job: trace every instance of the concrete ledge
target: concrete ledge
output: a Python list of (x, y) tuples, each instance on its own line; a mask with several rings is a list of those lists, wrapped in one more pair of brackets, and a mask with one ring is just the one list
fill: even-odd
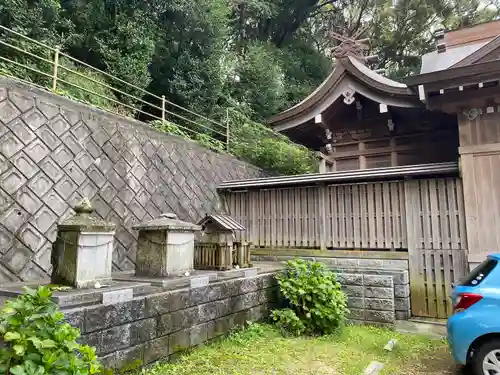
[(252, 255), (291, 256), (307, 256), (320, 257), (343, 258), (355, 258), (378, 259), (395, 259), (408, 260), (408, 253), (401, 251), (378, 251), (356, 250), (326, 250), (326, 251), (318, 249), (299, 249), (277, 248), (254, 248), (250, 250)]
[[(62, 307), (74, 307), (82, 305), (87, 305), (103, 303), (103, 298), (105, 303), (114, 303), (109, 301), (110, 293), (112, 298), (115, 298), (128, 300), (132, 297), (143, 295), (151, 292), (155, 290), (149, 283), (124, 281), (113, 281), (111, 285), (97, 289), (70, 289), (66, 291), (57, 291), (53, 293), (52, 300)], [(35, 290), (40, 285), (44, 283), (33, 284), (29, 283), (16, 283), (14, 284), (5, 284), (0, 287), (0, 297), (5, 298), (14, 298), (23, 293), (22, 286), (27, 286)], [(126, 297), (116, 295), (122, 292), (128, 293)], [(114, 297), (112, 293), (116, 293)]]
[(438, 323), (421, 321), (405, 320), (397, 320), (395, 325), (395, 329), (399, 332), (407, 333), (420, 334), (433, 337), (444, 338), (447, 334), (446, 329), (446, 325)]

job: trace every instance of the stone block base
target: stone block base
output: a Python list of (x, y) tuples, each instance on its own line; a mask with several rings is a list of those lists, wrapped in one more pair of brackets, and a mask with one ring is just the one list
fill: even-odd
[(276, 307), (278, 300), (278, 288), (273, 273), (212, 282), (207, 285), (197, 285), (174, 289), (155, 288), (154, 291), (141, 295), (134, 295), (132, 299), (107, 305), (99, 304), (62, 309), (68, 322), (82, 331), (82, 342), (94, 346), (105, 367), (117, 369), (128, 369), (149, 364), (161, 359), (168, 359), (189, 348), (201, 345), (209, 341), (226, 334), (235, 326), (243, 325), (248, 321), (256, 321), (267, 317), (270, 310)]

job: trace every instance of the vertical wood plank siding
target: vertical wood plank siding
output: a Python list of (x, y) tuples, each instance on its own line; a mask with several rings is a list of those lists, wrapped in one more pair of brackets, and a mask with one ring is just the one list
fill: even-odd
[(415, 179), (417, 180), (309, 186), (226, 192), (223, 195), (230, 214), (247, 228), (240, 240), (251, 242), (254, 247), (356, 249), (407, 249), (409, 254), (411, 305), (413, 315), (445, 318), (452, 313), (451, 285), (467, 272), (467, 241), (462, 182), (460, 178)]
[(452, 312), (451, 294), (452, 284), (466, 274), (467, 270), (466, 252), (467, 246), (465, 227), (465, 215), (463, 207), (462, 184), (461, 179), (451, 178), (427, 180), (416, 180), (406, 182), (405, 191), (406, 205), (413, 208), (407, 210), (409, 263), (410, 271), (411, 306), (413, 315), (441, 318), (447, 318)]
[(243, 225), (247, 230), (241, 234), (237, 234), (239, 240), (251, 242), (256, 247), (301, 248), (319, 248), (322, 244), (328, 248), (349, 249), (408, 249), (407, 212), (407, 194), (413, 194), (415, 201), (410, 210), (415, 211), (414, 225), (418, 227), (415, 248), (426, 249), (466, 249), (465, 222), (463, 208), (461, 180), (454, 178), (416, 180), (410, 182), (405, 194), (405, 181), (401, 181), (281, 188), (225, 192), (221, 194), (225, 200), (228, 213)]

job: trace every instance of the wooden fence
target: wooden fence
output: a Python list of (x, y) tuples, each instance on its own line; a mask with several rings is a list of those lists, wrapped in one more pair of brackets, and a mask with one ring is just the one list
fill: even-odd
[(420, 228), (415, 243), (415, 248), (436, 249), (466, 249), (466, 235), (461, 180), (456, 178), (441, 178), (409, 181), (377, 182), (349, 184), (278, 188), (225, 192), (221, 193), (228, 213), (247, 228), (240, 239), (252, 243), (254, 247), (358, 249), (409, 249), (407, 215), (419, 211), (413, 223)]
[(410, 280), (412, 295), (412, 310), (414, 315), (445, 318), (451, 311), (450, 293), (452, 284), (467, 272), (466, 260), (467, 242), (462, 186), (460, 178), (446, 178), (325, 185), (259, 189), (225, 192), (221, 193), (228, 213), (245, 226), (246, 231), (241, 234), (240, 240), (250, 242), (257, 248), (311, 248), (334, 249), (407, 250), (409, 255)]
[(467, 241), (462, 186), (461, 179), (446, 179), (418, 180), (406, 182), (405, 190), (410, 276), (412, 311), (413, 315), (445, 318), (452, 313), (451, 297), (451, 285), (467, 273), (466, 253)]

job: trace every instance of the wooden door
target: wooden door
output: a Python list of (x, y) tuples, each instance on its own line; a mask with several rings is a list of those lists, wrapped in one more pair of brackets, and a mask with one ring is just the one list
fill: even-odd
[(408, 239), (412, 315), (421, 317), (446, 318), (452, 313), (451, 295), (452, 285), (467, 273), (467, 246), (462, 187), (462, 181), (458, 178), (433, 179), (406, 181), (405, 186), (405, 191)]

